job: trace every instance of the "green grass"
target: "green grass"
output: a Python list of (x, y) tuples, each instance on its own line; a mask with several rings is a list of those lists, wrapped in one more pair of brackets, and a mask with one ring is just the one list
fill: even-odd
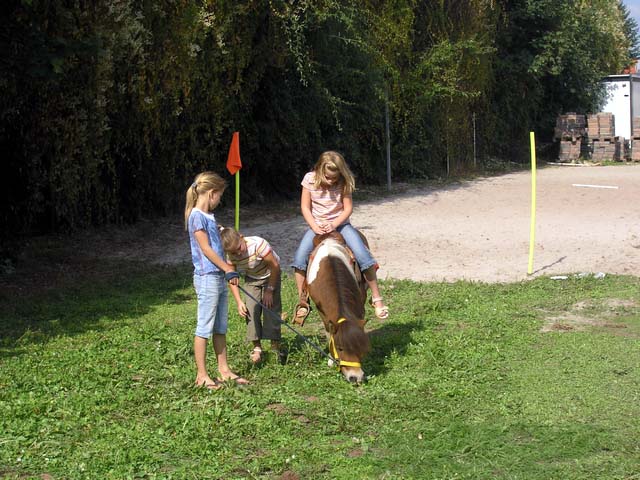
[[(192, 348), (196, 306), (188, 268), (134, 268), (130, 265), (112, 265), (123, 274), (70, 287), (0, 299), (0, 478), (160, 478), (441, 479), (640, 479), (640, 348), (640, 279), (634, 277), (574, 278), (559, 282), (544, 278), (513, 284), (382, 282), (393, 315), (380, 323), (369, 309), (372, 351), (363, 364), (371, 380), (358, 388), (347, 383), (318, 353), (298, 340), (288, 329), (282, 330), (291, 356), (284, 367), (269, 358), (263, 367), (250, 367), (243, 326), (231, 302), (229, 357), (234, 368), (253, 382), (245, 390), (231, 386), (212, 393), (191, 387), (195, 377)], [(320, 323), (314, 313), (300, 331), (325, 345)], [(288, 277), (284, 282), (284, 302), (290, 311), (294, 303), (294, 284)]]

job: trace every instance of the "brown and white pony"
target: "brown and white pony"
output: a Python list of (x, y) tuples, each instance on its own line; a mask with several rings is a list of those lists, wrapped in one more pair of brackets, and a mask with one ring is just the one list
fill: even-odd
[(317, 236), (314, 242), (316, 246), (311, 255), (306, 275), (308, 294), (315, 304), (322, 319), (329, 339), (330, 353), (339, 363), (340, 370), (347, 380), (354, 383), (361, 383), (365, 377), (360, 363), (370, 348), (369, 336), (364, 332), (365, 318), (366, 282), (340, 233), (334, 232), (326, 235)]

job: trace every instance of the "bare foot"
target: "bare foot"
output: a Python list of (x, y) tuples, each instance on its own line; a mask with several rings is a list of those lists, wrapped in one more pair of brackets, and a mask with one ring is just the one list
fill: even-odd
[(218, 379), (212, 379), (208, 376), (204, 377), (199, 377), (196, 379), (195, 386), (200, 387), (204, 387), (210, 390), (217, 390), (223, 387), (222, 382)]
[(248, 385), (249, 381), (242, 377), (230, 371), (224, 373), (220, 372), (221, 373), (221, 377), (223, 381), (234, 381), (237, 385), (241, 386)]

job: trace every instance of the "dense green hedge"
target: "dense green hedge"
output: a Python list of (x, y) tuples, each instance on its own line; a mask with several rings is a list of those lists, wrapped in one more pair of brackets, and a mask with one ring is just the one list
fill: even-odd
[(297, 197), (300, 179), (321, 151), (331, 148), (343, 151), (361, 183), (385, 182), (384, 114), (385, 98), (389, 99), (394, 180), (456, 173), (473, 165), (473, 119), (475, 115), (478, 161), (494, 156), (519, 160), (526, 152), (526, 133), (532, 128), (548, 139), (555, 116), (568, 109), (586, 112), (598, 103), (598, 79), (621, 68), (628, 60), (637, 29), (617, 0), (574, 2), (567, 0), (367, 1), (207, 0), (6, 0), (2, 5), (0, 81), (0, 138), (3, 160), (0, 180), (2, 243), (28, 233), (70, 229), (96, 224), (134, 221), (140, 217), (180, 212), (185, 188), (196, 173), (206, 168), (223, 172), (232, 131), (241, 131), (243, 200), (250, 202), (273, 196)]

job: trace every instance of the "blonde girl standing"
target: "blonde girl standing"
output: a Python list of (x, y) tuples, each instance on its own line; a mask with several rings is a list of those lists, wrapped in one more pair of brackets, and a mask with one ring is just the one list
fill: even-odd
[(352, 194), (355, 189), (354, 177), (342, 155), (334, 151), (326, 151), (320, 155), (312, 171), (308, 172), (302, 180), (301, 209), (303, 216), (309, 227), (302, 240), (294, 256), (293, 266), (299, 297), (299, 303), (296, 308), (295, 316), (298, 323), (302, 323), (310, 311), (308, 304), (302, 293), (309, 256), (313, 249), (313, 238), (317, 235), (329, 233), (335, 230), (341, 234), (352, 251), (360, 268), (364, 275), (372, 294), (371, 301), (377, 317), (385, 320), (389, 315), (388, 307), (384, 303), (378, 287), (376, 272), (378, 265), (356, 229), (350, 223), (353, 206)]
[[(231, 265), (224, 260), (224, 254), (216, 220), (212, 212), (218, 205), (226, 186), (225, 181), (213, 171), (198, 174), (186, 193), (185, 216), (185, 225), (189, 234), (192, 260), (194, 267), (194, 285), (198, 301), (197, 314), (197, 323), (194, 340), (194, 355), (197, 371), (195, 384), (213, 390), (221, 387), (221, 381), (232, 380), (239, 385), (245, 385), (249, 382), (233, 372), (227, 363), (226, 335), (228, 324), (228, 292), (225, 281), (237, 286), (239, 276)], [(206, 366), (207, 341), (212, 337), (220, 378), (212, 379), (209, 375)]]

